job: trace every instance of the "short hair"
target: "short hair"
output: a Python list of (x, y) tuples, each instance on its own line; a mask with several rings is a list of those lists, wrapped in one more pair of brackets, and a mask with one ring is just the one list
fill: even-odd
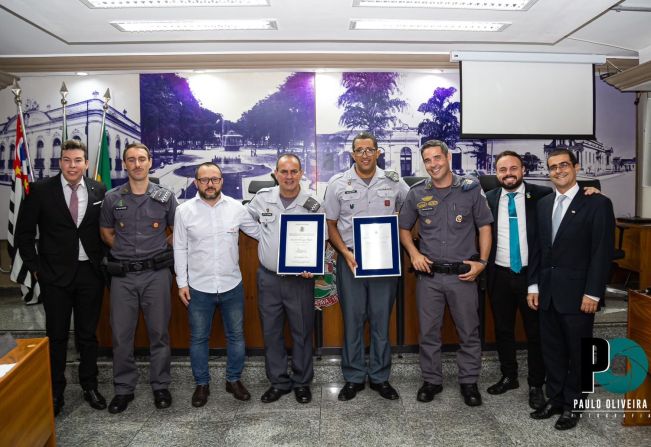
[(142, 149), (146, 151), (149, 159), (151, 159), (152, 158), (151, 153), (147, 146), (141, 143), (131, 143), (127, 145), (126, 146), (124, 150), (123, 149), (122, 160), (126, 159), (126, 154), (129, 149), (133, 148)]
[(575, 154), (570, 150), (565, 148), (561, 148), (553, 150), (549, 154), (547, 160), (547, 167), (549, 167), (549, 158), (565, 154), (568, 155), (573, 166), (577, 165), (578, 161)]
[(275, 169), (278, 170), (280, 158), (287, 157), (292, 158), (296, 160), (299, 166), (299, 170), (302, 170), (302, 163), (300, 157), (294, 153), (291, 153), (287, 152), (289, 153), (284, 153), (282, 154), (277, 158), (276, 165)]
[(502, 158), (507, 156), (511, 156), (517, 158), (522, 166), (524, 166), (524, 163), (522, 158), (521, 155), (514, 151), (506, 150), (498, 154), (495, 159), (495, 165), (497, 165), (497, 162)]
[(88, 153), (85, 144), (78, 140), (74, 139), (70, 139), (63, 142), (61, 146), (61, 153), (60, 158), (64, 157), (63, 156), (63, 152), (67, 150), (79, 150), (83, 151), (84, 155), (84, 159), (87, 160), (88, 158)]
[(374, 135), (369, 132), (359, 132), (353, 139), (352, 142), (352, 150), (356, 149), (355, 148), (355, 142), (358, 140), (364, 139), (368, 139), (372, 140), (375, 149), (378, 149), (378, 144), (377, 139)]
[(223, 177), (223, 173), (220, 167), (216, 163), (209, 161), (208, 162), (204, 162), (196, 166), (194, 177), (196, 179), (200, 178), (198, 176), (199, 171), (201, 167), (213, 167), (217, 168)]
[(424, 151), (429, 148), (436, 147), (440, 147), (443, 154), (447, 156), (449, 152), (449, 149), (447, 145), (444, 141), (440, 140), (428, 140), (422, 145), (420, 149), (421, 157), (422, 157)]

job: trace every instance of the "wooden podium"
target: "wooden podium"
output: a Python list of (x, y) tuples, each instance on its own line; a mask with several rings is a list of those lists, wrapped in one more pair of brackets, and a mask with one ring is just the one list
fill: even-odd
[[(647, 356), (647, 359), (651, 359), (651, 296), (635, 291), (629, 291), (628, 308), (627, 338), (631, 339), (640, 345), (644, 350)], [(651, 412), (625, 412), (622, 424), (626, 426), (651, 425)], [(651, 378), (648, 373), (646, 378), (642, 385), (635, 390), (626, 393), (626, 399), (646, 399), (647, 405), (651, 405)]]
[(0, 364), (8, 364), (15, 363), (14, 367), (0, 380), (0, 447), (11, 446), (56, 446), (56, 441), (50, 372), (49, 349), (48, 338), (16, 340), (18, 346), (0, 359)]

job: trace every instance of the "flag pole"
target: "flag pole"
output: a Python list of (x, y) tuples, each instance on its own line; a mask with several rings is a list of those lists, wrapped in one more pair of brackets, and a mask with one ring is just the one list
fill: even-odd
[(23, 139), (25, 147), (26, 155), (27, 160), (29, 165), (29, 181), (32, 182), (34, 181), (34, 173), (33, 166), (31, 161), (31, 157), (28, 144), (24, 118), (22, 109), (21, 88), (18, 83), (18, 82), (14, 77), (14, 82), (11, 90), (14, 95), (14, 100), (18, 108), (18, 112), (20, 117), (21, 123), (21, 129), (23, 133)]
[(60, 89), (62, 109), (63, 126), (62, 131), (62, 143), (68, 139), (67, 130), (67, 119), (66, 110), (68, 90), (65, 83), (63, 81)]
[(110, 94), (110, 90), (108, 87), (103, 97), (104, 101), (102, 118), (100, 130), (100, 135), (98, 144), (98, 148), (95, 166), (94, 173), (92, 178), (97, 179), (101, 154), (102, 141), (104, 136), (106, 115), (108, 110), (109, 106), (108, 104), (111, 98)]

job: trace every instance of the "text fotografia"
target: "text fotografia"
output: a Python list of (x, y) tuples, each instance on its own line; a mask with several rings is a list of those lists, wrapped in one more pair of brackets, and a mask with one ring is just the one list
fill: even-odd
[(649, 408), (647, 399), (619, 398), (607, 398), (593, 399), (589, 398), (587, 399), (575, 399), (573, 403), (574, 411), (590, 414), (606, 414), (606, 416), (618, 417), (639, 418), (647, 418), (651, 419), (651, 412)]

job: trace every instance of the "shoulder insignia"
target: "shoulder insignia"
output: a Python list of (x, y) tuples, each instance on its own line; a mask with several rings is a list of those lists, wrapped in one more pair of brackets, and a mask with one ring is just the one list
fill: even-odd
[(385, 176), (394, 182), (398, 182), (400, 178), (397, 172), (389, 170), (386, 170), (385, 172)]
[(465, 177), (461, 179), (461, 188), (463, 192), (469, 191), (479, 186), (479, 182), (478, 179), (471, 177)]
[(168, 202), (173, 195), (172, 191), (170, 191), (170, 190), (160, 187), (150, 194), (151, 199), (152, 199), (160, 203), (165, 204)]
[(308, 197), (308, 198), (302, 206), (310, 212), (314, 212), (318, 211), (321, 206), (319, 202), (315, 199), (312, 197)]

